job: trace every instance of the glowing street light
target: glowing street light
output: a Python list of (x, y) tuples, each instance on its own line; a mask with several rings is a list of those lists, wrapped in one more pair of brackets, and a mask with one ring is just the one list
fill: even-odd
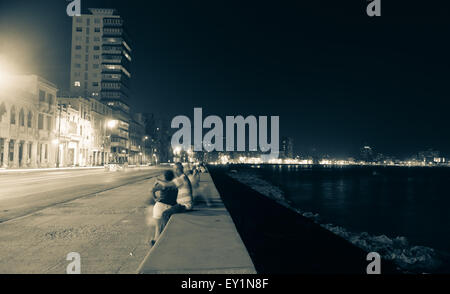
[(108, 127), (111, 129), (115, 128), (117, 124), (117, 120), (109, 120), (107, 123)]
[(15, 70), (13, 66), (4, 57), (0, 55), (0, 88), (3, 89), (13, 86), (14, 80), (14, 76)]
[(181, 151), (181, 147), (176, 147), (173, 151), (174, 155), (179, 155)]

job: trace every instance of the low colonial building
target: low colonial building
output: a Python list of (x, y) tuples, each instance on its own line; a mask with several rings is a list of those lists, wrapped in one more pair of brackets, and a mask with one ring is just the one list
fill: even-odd
[(91, 115), (93, 130), (93, 144), (92, 146), (93, 160), (94, 165), (103, 165), (108, 163), (111, 156), (111, 131), (108, 125), (112, 120), (113, 115), (112, 113), (112, 109), (103, 103), (95, 99), (91, 99)]
[(103, 165), (109, 163), (110, 151), (110, 139), (111, 135), (108, 129), (108, 123), (112, 118), (112, 112), (110, 108), (104, 104), (92, 98), (61, 96), (58, 100), (57, 135), (59, 144), (58, 161), (58, 166), (90, 166)]
[(55, 167), (55, 163), (57, 147), (55, 128), (56, 107), (56, 99), (57, 87), (48, 81), (36, 75), (10, 75), (6, 76), (2, 76), (2, 81), (0, 85), (0, 166), (4, 168), (18, 168)]
[(138, 113), (132, 115), (132, 118), (130, 122), (129, 135), (129, 146), (130, 144), (129, 153), (129, 164), (138, 165), (146, 164), (150, 162), (149, 158), (150, 158), (145, 147), (145, 141), (149, 138), (145, 134), (145, 126), (142, 114)]

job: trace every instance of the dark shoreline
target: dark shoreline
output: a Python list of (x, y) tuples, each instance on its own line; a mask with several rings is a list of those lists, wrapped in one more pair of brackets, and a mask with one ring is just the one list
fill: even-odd
[[(366, 274), (366, 267), (370, 262), (365, 260), (368, 253), (340, 237), (328, 231), (306, 218), (283, 206), (226, 175), (227, 169), (220, 167), (210, 166), (209, 171), (226, 207), (231, 215), (239, 233), (259, 274), (297, 274), (301, 273), (308, 274)], [(382, 261), (381, 270), (383, 274), (399, 273), (393, 263), (389, 261)]]

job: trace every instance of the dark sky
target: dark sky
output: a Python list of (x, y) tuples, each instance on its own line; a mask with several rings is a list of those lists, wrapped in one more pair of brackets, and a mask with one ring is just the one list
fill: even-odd
[[(434, 1), (398, 1), (382, 0), (382, 17), (370, 18), (365, 14), (366, 0), (263, 1), (204, 0), (97, 1), (82, 0), (83, 9), (90, 7), (117, 8), (125, 20), (134, 43), (133, 86), (132, 106), (141, 111), (167, 114), (168, 119), (179, 114), (192, 115), (194, 107), (202, 107), (205, 114), (230, 115), (280, 115), (280, 134), (294, 137), (296, 152), (307, 155), (314, 147), (319, 152), (338, 156), (351, 155), (364, 144), (370, 144), (379, 152), (404, 156), (432, 146), (450, 156), (449, 118), (450, 114), (449, 90), (450, 50), (450, 10)], [(65, 13), (66, 1), (0, 1), (0, 52), (10, 58), (20, 70), (39, 74), (54, 82), (62, 89), (68, 88), (69, 76), (71, 19)]]

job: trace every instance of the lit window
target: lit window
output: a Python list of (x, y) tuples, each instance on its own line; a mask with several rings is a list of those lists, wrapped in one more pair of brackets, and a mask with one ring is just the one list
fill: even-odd
[(81, 85), (80, 81), (75, 81), (74, 84), (75, 87), (80, 87)]

